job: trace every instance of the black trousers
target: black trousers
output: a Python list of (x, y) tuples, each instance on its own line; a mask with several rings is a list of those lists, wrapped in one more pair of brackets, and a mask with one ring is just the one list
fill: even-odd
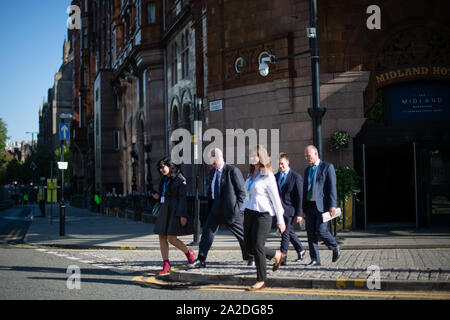
[(248, 260), (250, 257), (249, 253), (248, 253), (244, 239), (244, 231), (242, 223), (236, 221), (232, 223), (228, 223), (222, 219), (211, 212), (206, 221), (203, 227), (201, 239), (199, 244), (199, 248), (198, 259), (204, 261), (206, 260), (209, 251), (211, 247), (214, 240), (216, 234), (220, 225), (225, 225), (230, 232), (236, 237), (239, 243), (242, 252), (243, 260)]
[(298, 255), (300, 255), (300, 252), (304, 251), (303, 245), (296, 235), (294, 228), (294, 219), (296, 219), (296, 217), (285, 217), (284, 215), (284, 219), (286, 227), (286, 228), (285, 232), (281, 235), (281, 239), (280, 250), (282, 253), (287, 254), (289, 247), (289, 243), (290, 241), (293, 245)]
[(257, 281), (267, 281), (267, 269), (266, 258), (270, 260), (276, 255), (276, 251), (265, 246), (266, 239), (271, 229), (272, 223), (272, 217), (267, 213), (262, 213), (246, 209), (244, 213), (244, 237), (249, 253), (254, 255), (257, 272)]

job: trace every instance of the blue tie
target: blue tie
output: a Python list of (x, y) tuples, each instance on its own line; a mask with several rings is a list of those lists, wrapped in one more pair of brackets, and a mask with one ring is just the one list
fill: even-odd
[(216, 175), (214, 187), (214, 200), (219, 200), (220, 196), (220, 171), (216, 169)]

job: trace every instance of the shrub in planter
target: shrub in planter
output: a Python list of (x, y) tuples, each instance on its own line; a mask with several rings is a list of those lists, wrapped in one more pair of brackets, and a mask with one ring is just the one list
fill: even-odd
[[(361, 178), (353, 168), (346, 167), (344, 168), (337, 168), (336, 170), (337, 189), (338, 203), (339, 207), (343, 208), (346, 220), (351, 218), (351, 205), (349, 213), (348, 210), (345, 210), (346, 202), (353, 198), (358, 201), (357, 195), (361, 192), (360, 186)], [(343, 214), (338, 218), (343, 220)]]
[(331, 151), (337, 151), (342, 149), (348, 146), (349, 140), (349, 133), (345, 131), (339, 130), (340, 131), (335, 131), (331, 136), (329, 140), (330, 148)]

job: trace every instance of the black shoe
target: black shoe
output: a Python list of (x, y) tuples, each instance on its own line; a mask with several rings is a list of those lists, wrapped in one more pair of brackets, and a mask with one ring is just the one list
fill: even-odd
[(205, 261), (202, 261), (198, 259), (196, 259), (193, 263), (186, 265), (190, 268), (205, 268), (206, 266)]
[(310, 262), (307, 266), (321, 266), (321, 264), (314, 260)]
[(303, 260), (306, 253), (306, 251), (304, 250), (299, 253), (298, 254), (298, 260), (297, 258), (296, 262), (299, 262)]
[(337, 248), (333, 250), (332, 262), (334, 263), (335, 262), (339, 259), (340, 255), (340, 247), (338, 246)]
[(253, 256), (252, 256), (250, 257), (249, 258), (247, 263), (247, 267), (248, 266), (254, 267), (255, 265), (255, 261)]

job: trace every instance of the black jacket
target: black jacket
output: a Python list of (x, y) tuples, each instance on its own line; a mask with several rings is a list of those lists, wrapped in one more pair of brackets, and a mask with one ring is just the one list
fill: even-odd
[(282, 204), (284, 211), (284, 216), (287, 217), (302, 216), (303, 185), (303, 180), (300, 174), (299, 174), (291, 168), (280, 190), (279, 183), (279, 178), (281, 174), (280, 170), (275, 176)]
[(212, 189), (212, 182), (216, 169), (214, 168), (209, 172), (208, 186), (208, 205), (210, 214), (213, 214), (221, 218), (224, 218), (227, 223), (231, 223), (235, 221), (242, 222), (242, 219), (240, 207), (244, 202), (246, 193), (244, 186), (244, 180), (242, 174), (239, 169), (231, 165), (225, 163), (221, 176), (220, 187), (220, 205), (213, 206)]

